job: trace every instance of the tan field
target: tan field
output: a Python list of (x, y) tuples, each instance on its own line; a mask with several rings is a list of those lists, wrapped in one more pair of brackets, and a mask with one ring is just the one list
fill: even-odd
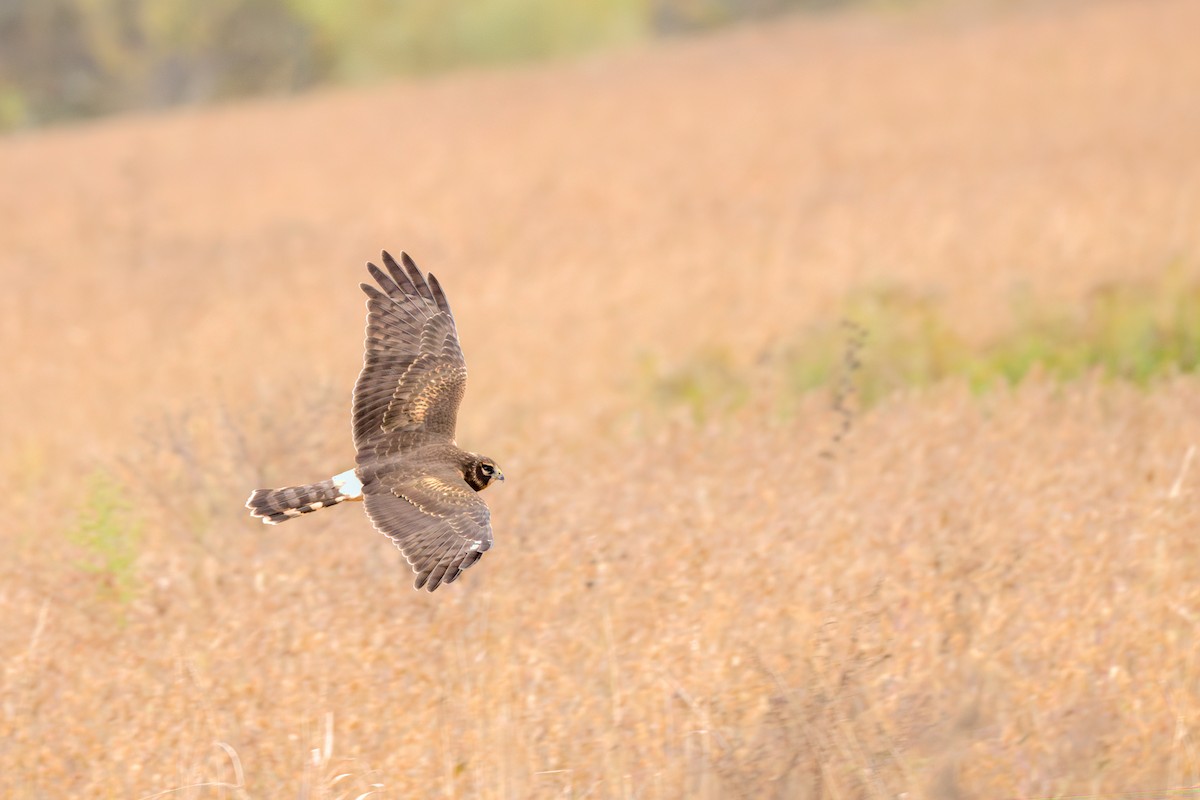
[[(1200, 770), (1200, 379), (1180, 374), (1141, 388), (1097, 375), (1063, 384), (1036, 375), (1014, 388), (974, 394), (959, 380), (894, 392), (859, 413), (840, 445), (830, 387), (782, 402), (775, 353), (837, 319), (852, 292), (887, 286), (931, 296), (968, 340), (983, 342), (1014, 325), (1011, 297), (1022, 293), (1069, 310), (1106, 285), (1200, 279), (1200, 4), (1189, 0), (1111, 0), (800, 17), (565, 63), (391, 84), (30, 133), (0, 140), (0, 472), (7, 488), (0, 542), (0, 798), (876, 798), (1190, 796)], [(352, 465), (348, 396), (361, 362), (364, 260), (405, 248), (446, 286), (472, 373), (457, 440), (501, 463), (509, 480), (489, 492), (497, 545), (453, 586), (417, 594), (402, 558), (353, 504), (266, 528), (241, 508), (250, 489), (323, 479)], [(737, 409), (697, 416), (651, 387), (713, 352), (747, 380), (749, 394)], [(869, 330), (864, 359), (883, 343)]]

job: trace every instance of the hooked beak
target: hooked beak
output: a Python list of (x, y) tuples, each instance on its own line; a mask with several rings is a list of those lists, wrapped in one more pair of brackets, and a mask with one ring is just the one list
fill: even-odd
[(505, 477), (502, 471), (497, 467), (495, 471), (494, 478), (500, 481), (504, 481)]

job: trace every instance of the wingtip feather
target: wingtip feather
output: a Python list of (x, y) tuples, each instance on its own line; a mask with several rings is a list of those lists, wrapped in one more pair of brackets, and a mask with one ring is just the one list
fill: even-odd
[[(382, 256), (385, 266), (390, 274), (392, 279), (399, 288), (401, 293), (411, 303), (415, 303), (413, 296), (419, 297), (423, 296), (418, 283), (414, 283), (413, 279), (409, 272), (399, 264), (387, 251), (383, 251)], [(402, 258), (406, 255), (402, 252)]]
[(427, 300), (436, 301), (425, 276), (412, 258), (405, 251), (401, 251), (401, 261), (418, 293)]
[(401, 288), (385, 272), (373, 263), (368, 262), (367, 267), (368, 271), (378, 284), (383, 291), (389, 296), (394, 297), (401, 294)]
[(429, 286), (434, 296), (435, 301), (440, 309), (447, 314), (451, 314), (450, 309), (446, 295), (439, 282), (433, 273), (429, 273), (427, 276)]

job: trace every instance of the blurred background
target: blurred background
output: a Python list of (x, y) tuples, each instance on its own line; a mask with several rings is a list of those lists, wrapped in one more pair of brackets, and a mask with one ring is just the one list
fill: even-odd
[(548, 0), (406, 0), (398, 3), (381, 0), (223, 0), (205, 5), (183, 0), (8, 0), (0, 11), (0, 130), (140, 109), (151, 109), (264, 94), (292, 93), (317, 85), (375, 80), (398, 74), (426, 74), (450, 69), (567, 56), (656, 37), (688, 33), (748, 19), (760, 19), (799, 9), (810, 11), (850, 5), (854, 0), (622, 0), (561, 3)]
[[(383, 2), (379, 0), (0, 0), (0, 472), (5, 488), (0, 547), (0, 798), (781, 798), (1190, 796), (1200, 784), (1200, 536), (1200, 4), (1191, 0), (962, 0), (830, 2), (695, 0)], [(508, 480), (488, 493), (497, 545), (453, 586), (416, 594), (405, 561), (352, 504), (265, 528), (242, 507), (251, 489), (319, 481), (351, 466), (350, 393), (362, 360), (364, 261), (405, 249), (447, 289), (471, 373), (457, 441), (498, 460)]]

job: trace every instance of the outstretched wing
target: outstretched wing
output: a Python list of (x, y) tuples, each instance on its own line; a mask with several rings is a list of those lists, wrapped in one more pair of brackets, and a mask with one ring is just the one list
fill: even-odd
[(360, 286), (369, 298), (364, 364), (355, 386), (353, 406), (353, 430), (360, 463), (434, 442), (451, 442), (454, 438), (457, 413), (466, 385), (466, 367), (448, 302), (434, 275), (424, 276), (408, 255), (402, 252), (400, 265), (386, 251), (381, 254), (387, 273), (370, 263), (368, 269), (380, 288), (365, 283)]
[(493, 543), (488, 506), (459, 476), (425, 474), (388, 487), (386, 480), (365, 496), (365, 510), (377, 530), (390, 537), (402, 552), (416, 574), (415, 588), (433, 591), (442, 583), (450, 583), (457, 579), (462, 571), (473, 565)]

